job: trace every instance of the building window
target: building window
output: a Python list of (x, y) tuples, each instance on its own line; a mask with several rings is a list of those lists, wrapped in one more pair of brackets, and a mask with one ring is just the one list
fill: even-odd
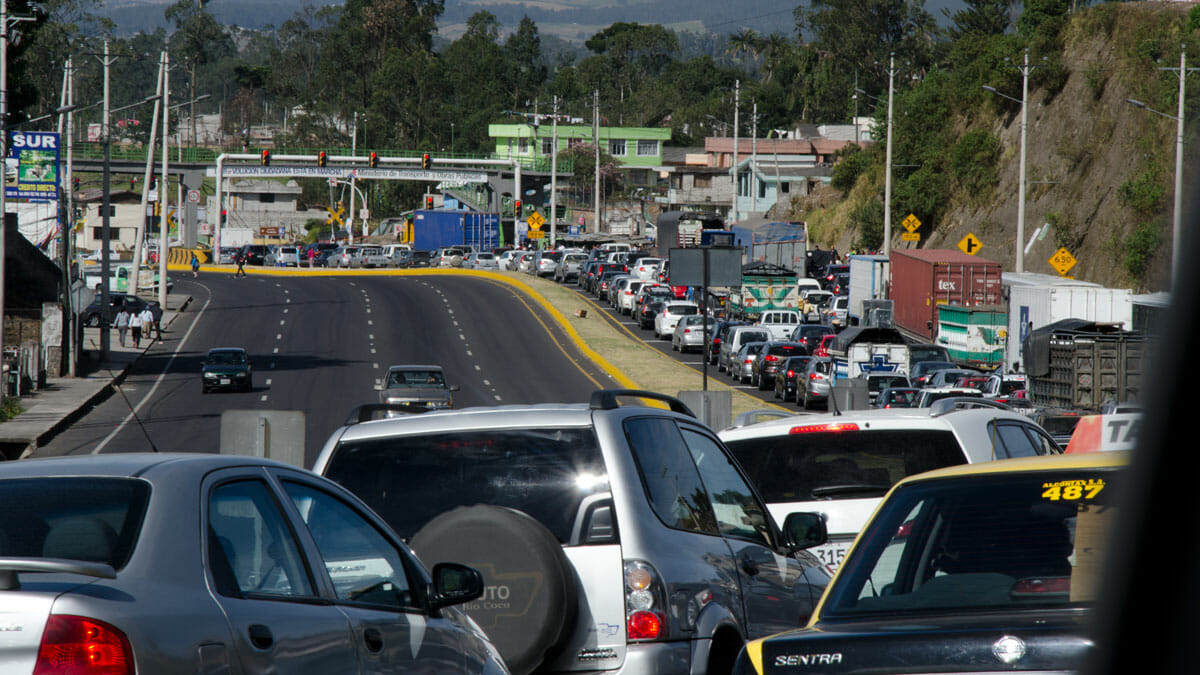
[(583, 138), (569, 138), (568, 141), (568, 148), (574, 148), (584, 144)]
[(683, 188), (683, 176), (680, 174), (671, 174), (669, 180), (670, 184), (670, 188), (678, 190)]
[(609, 154), (615, 156), (626, 156), (626, 141), (623, 139), (615, 139), (609, 141)]
[(694, 188), (712, 188), (712, 175), (696, 175), (694, 178)]
[(780, 185), (780, 189), (783, 194), (788, 194), (790, 191), (790, 182), (782, 182)]
[(541, 144), (541, 154), (548, 155), (555, 153), (554, 141), (551, 137), (546, 139), (542, 139)]
[(518, 154), (527, 154), (529, 151), (529, 140), (525, 138), (520, 138), (518, 148)]
[(657, 156), (659, 153), (659, 141), (655, 140), (639, 140), (637, 143), (637, 152), (638, 156)]
[(274, 203), (276, 195), (273, 193), (261, 193), (260, 196), (260, 202), (265, 203)]

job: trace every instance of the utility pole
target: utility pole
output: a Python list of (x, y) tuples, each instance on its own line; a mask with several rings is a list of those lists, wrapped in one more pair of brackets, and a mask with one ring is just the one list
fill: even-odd
[(893, 92), (894, 72), (894, 54), (889, 54), (889, 76), (888, 95), (885, 181), (885, 202), (883, 244), (883, 255), (890, 255), (891, 223), (892, 147)]
[(554, 96), (553, 103), (552, 140), (551, 167), (552, 174), (551, 179), (550, 212), (550, 221), (551, 249), (556, 248), (557, 228), (557, 157), (558, 149), (557, 130), (558, 106), (558, 97)]
[[(8, 104), (7, 81), (8, 21), (7, 0), (0, 0), (0, 158), (6, 158), (8, 153), (7, 130)], [(7, 378), (4, 369), (4, 342), (5, 308), (4, 303), (7, 247), (6, 243), (8, 230), (7, 221), (6, 186), (0, 186), (0, 377), (5, 378), (0, 384), (0, 392), (7, 387)]]
[[(170, 82), (169, 77), (170, 67), (169, 52), (164, 48), (162, 57), (163, 61), (162, 88), (163, 135), (162, 152), (162, 176), (159, 193), (161, 203), (160, 214), (159, 269), (158, 300), (161, 308), (165, 310), (167, 306), (166, 289), (168, 252), (167, 248), (168, 216), (168, 183), (169, 179), (168, 166), (168, 143), (170, 134), (169, 119), (170, 111), (169, 100)], [(134, 269), (134, 275), (140, 274), (140, 269)], [(219, 255), (219, 251), (214, 252)]]
[[(139, 212), (141, 216), (139, 220), (136, 232), (133, 258), (134, 268), (140, 270), (141, 263), (144, 258), (142, 242), (146, 239), (146, 232), (150, 217), (147, 212), (149, 205), (149, 185), (153, 172), (154, 156), (153, 149), (156, 143), (163, 84), (163, 75), (165, 52), (160, 54), (159, 70), (156, 82), (156, 97), (151, 129), (147, 146), (149, 149), (143, 174), (143, 185)], [(136, 295), (138, 291), (139, 281), (139, 274), (134, 274), (130, 281), (130, 293)]]
[(1028, 82), (1032, 67), (1029, 63), (1029, 51), (1027, 47), (1024, 51), (1024, 63), (1020, 68), (1023, 78), (1021, 105), (1020, 146), (1020, 171), (1018, 191), (1018, 218), (1016, 238), (1016, 248), (1015, 271), (1019, 273), (1024, 273), (1024, 244), (1027, 173), (1027, 116)]
[[(73, 327), (75, 323), (72, 310), (73, 305), (70, 267), (71, 255), (71, 234), (73, 223), (71, 204), (71, 157), (68, 149), (65, 171), (60, 174), (59, 215), (61, 239), (60, 244), (60, 255), (62, 294), (62, 361), (66, 366), (69, 376), (75, 377), (75, 368), (73, 356), (75, 347)], [(68, 56), (63, 68), (63, 82), (59, 108), (66, 109), (71, 103), (71, 58)], [(64, 127), (71, 112), (59, 113), (58, 130), (60, 141), (64, 138)]]
[[(103, 70), (103, 107), (101, 129), (104, 151), (104, 158), (102, 179), (101, 276), (101, 307), (107, 309), (110, 305), (109, 277), (110, 273), (111, 200), (110, 195), (111, 160), (110, 89), (110, 68), (115, 59), (109, 57), (109, 42), (105, 40), (102, 60)], [(100, 364), (108, 361), (111, 341), (110, 326), (102, 319), (100, 324), (100, 349), (101, 353)], [(6, 45), (0, 45), (0, 49), (6, 49)]]
[(738, 172), (739, 155), (738, 150), (740, 88), (740, 80), (735, 80), (735, 98), (733, 140), (733, 155), (731, 164), (732, 184), (731, 207), (730, 217), (729, 221), (731, 225), (736, 223), (738, 219), (738, 196), (739, 188), (738, 181), (739, 177)]
[(757, 102), (755, 101), (753, 105), (752, 120), (752, 154), (749, 180), (751, 184), (750, 190), (751, 204), (751, 211), (757, 211), (757, 192), (754, 188), (754, 184), (756, 180), (757, 170)]
[(596, 233), (600, 231), (600, 151), (599, 128), (598, 95), (598, 90), (594, 90), (593, 107), (593, 134), (595, 149), (594, 201), (594, 225)]

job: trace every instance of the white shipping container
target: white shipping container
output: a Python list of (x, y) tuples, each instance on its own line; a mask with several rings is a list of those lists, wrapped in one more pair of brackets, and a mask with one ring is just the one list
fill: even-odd
[(850, 277), (849, 286), (848, 315), (851, 319), (848, 324), (863, 323), (865, 319), (863, 308), (863, 300), (886, 299), (887, 295), (886, 285), (890, 276), (888, 256), (878, 255), (856, 255), (848, 255)]
[(1111, 289), (1092, 284), (1060, 284), (1048, 286), (1030, 286), (1011, 284), (1008, 288), (1008, 330), (1005, 360), (1005, 367), (1010, 368), (1017, 362), (1022, 360), (1021, 347), (1029, 332), (1058, 321), (1071, 318), (1104, 323), (1121, 323), (1125, 329), (1132, 329), (1133, 293), (1131, 289)]

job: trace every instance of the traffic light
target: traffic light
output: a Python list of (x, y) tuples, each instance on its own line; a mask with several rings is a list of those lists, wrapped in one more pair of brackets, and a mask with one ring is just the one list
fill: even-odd
[(317, 157), (317, 161), (318, 167), (326, 167), (327, 161), (327, 157), (326, 152), (320, 151)]
[(514, 203), (514, 216), (516, 219), (520, 219), (522, 214), (522, 204), (521, 200), (516, 200)]
[(260, 163), (263, 166), (269, 166), (271, 158), (269, 150), (263, 150), (261, 154)]
[[(80, 184), (80, 179), (77, 177), (73, 177), (73, 189), (78, 192)], [(134, 179), (131, 179), (131, 183), (132, 183)]]
[(369, 155), (369, 168), (376, 168), (378, 165), (378, 156), (376, 152), (371, 152)]
[(223, 209), (222, 208), (220, 217), (220, 221), (222, 225), (226, 224), (227, 220), (227, 210)]
[(152, 174), (149, 180), (149, 190), (156, 190), (157, 177), (156, 175)]
[(426, 153), (422, 155), (422, 170), (428, 170), (432, 167), (432, 162), (430, 154)]
[(426, 209), (430, 210), (434, 208), (434, 199), (432, 195), (426, 195), (425, 201), (426, 205)]

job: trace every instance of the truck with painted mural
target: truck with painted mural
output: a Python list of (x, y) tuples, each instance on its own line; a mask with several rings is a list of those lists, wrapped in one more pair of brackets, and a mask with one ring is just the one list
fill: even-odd
[(740, 287), (728, 289), (728, 313), (731, 318), (756, 321), (764, 311), (780, 309), (799, 310), (799, 295), (796, 282), (797, 272), (768, 262), (752, 262), (742, 266), (742, 283)]
[(908, 344), (899, 330), (890, 327), (852, 326), (844, 329), (834, 337), (828, 349), (834, 364), (834, 372), (837, 379), (858, 377), (864, 373), (875, 372), (908, 374), (910, 355)]
[(1004, 366), (1008, 327), (1008, 315), (1005, 306), (980, 306), (966, 307), (958, 305), (943, 304), (937, 306), (937, 318), (935, 344), (946, 347), (952, 361), (962, 366), (984, 370), (993, 370)]

